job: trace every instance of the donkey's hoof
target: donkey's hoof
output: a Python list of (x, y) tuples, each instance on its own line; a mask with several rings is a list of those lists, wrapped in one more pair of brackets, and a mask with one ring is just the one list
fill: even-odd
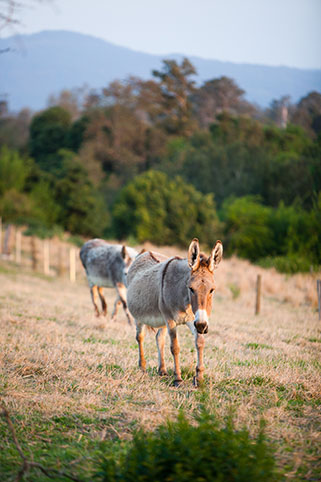
[(201, 387), (203, 384), (203, 379), (200, 379), (195, 376), (193, 378), (193, 384), (195, 388)]
[(173, 382), (173, 386), (176, 387), (178, 387), (182, 385), (183, 384), (183, 380), (181, 379), (177, 379)]

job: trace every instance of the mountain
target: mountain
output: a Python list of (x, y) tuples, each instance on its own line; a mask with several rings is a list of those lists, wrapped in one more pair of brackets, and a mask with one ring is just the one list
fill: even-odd
[[(69, 89), (87, 84), (90, 88), (100, 88), (106, 86), (112, 80), (126, 78), (129, 74), (146, 79), (151, 77), (152, 69), (161, 69), (163, 57), (179, 60), (184, 56), (177, 54), (161, 56), (142, 53), (118, 46), (92, 36), (65, 31), (44, 31), (36, 34), (7, 37), (0, 40), (0, 97), (8, 100), (10, 110), (17, 111), (24, 107), (38, 110), (46, 107), (49, 95), (58, 93), (63, 89)], [(304, 70), (295, 68), (231, 63), (189, 56), (198, 73), (198, 83), (224, 75), (233, 78), (246, 93), (246, 98), (250, 101), (266, 107), (271, 101), (284, 95), (290, 95), (293, 102), (297, 102), (302, 97), (314, 90), (321, 91), (321, 70)]]

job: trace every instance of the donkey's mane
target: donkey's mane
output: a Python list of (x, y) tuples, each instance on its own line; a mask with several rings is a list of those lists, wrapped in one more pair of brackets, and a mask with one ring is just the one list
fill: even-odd
[(165, 275), (169, 266), (171, 262), (175, 260), (179, 260), (184, 259), (178, 256), (176, 256), (174, 257), (169, 259), (165, 266), (163, 271), (162, 274), (162, 290), (163, 292), (164, 281)]
[(160, 260), (156, 258), (152, 252), (153, 251), (149, 251), (149, 253), (152, 259), (158, 263), (160, 263)]
[(207, 267), (208, 256), (206, 254), (202, 253), (200, 255), (200, 266)]

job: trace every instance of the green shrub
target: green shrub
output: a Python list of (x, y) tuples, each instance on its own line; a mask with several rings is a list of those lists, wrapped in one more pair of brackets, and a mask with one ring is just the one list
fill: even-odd
[(300, 272), (309, 272), (312, 266), (311, 262), (308, 258), (298, 255), (290, 255), (286, 256), (267, 257), (262, 259), (257, 262), (261, 267), (267, 268), (273, 267), (278, 271), (282, 273), (292, 274)]
[(157, 244), (176, 244), (185, 246), (193, 237), (199, 237), (202, 243), (212, 245), (218, 237), (219, 223), (216, 212), (214, 200), (212, 195), (204, 195), (196, 190), (192, 185), (185, 183), (179, 176), (173, 179), (161, 172), (151, 170), (141, 175), (136, 177), (121, 191), (113, 209), (113, 225), (115, 236), (119, 239), (124, 239), (133, 236), (139, 243), (148, 240)]
[(254, 261), (270, 254), (273, 244), (273, 233), (268, 224), (271, 208), (262, 205), (259, 198), (254, 196), (247, 196), (239, 198), (231, 198), (225, 201), (223, 208), (223, 218), (225, 222), (225, 233), (224, 244), (228, 252), (235, 253), (239, 256)]
[(265, 439), (262, 430), (255, 439), (251, 439), (246, 429), (236, 431), (230, 421), (224, 428), (220, 429), (213, 418), (203, 413), (195, 426), (188, 422), (186, 418), (181, 415), (176, 422), (170, 422), (161, 426), (154, 432), (139, 431), (127, 446), (127, 450), (122, 451), (118, 449), (115, 456), (114, 447), (110, 449), (110, 453), (105, 456), (101, 466), (101, 470), (96, 474), (96, 479), (107, 482), (116, 481), (154, 481), (173, 481), (177, 482), (198, 481), (226, 482), (230, 481), (259, 482), (280, 480), (275, 467), (275, 462), (272, 451)]
[(53, 225), (48, 227), (41, 222), (33, 219), (26, 219), (24, 223), (28, 224), (28, 228), (24, 232), (24, 236), (35, 236), (41, 238), (41, 239), (52, 238), (55, 236), (61, 237), (63, 234), (63, 228), (58, 225)]

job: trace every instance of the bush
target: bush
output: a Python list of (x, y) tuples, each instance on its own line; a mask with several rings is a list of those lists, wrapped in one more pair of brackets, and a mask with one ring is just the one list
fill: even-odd
[(42, 239), (52, 238), (56, 236), (62, 237), (64, 231), (61, 226), (57, 225), (53, 225), (49, 227), (38, 221), (34, 219), (25, 219), (25, 222), (28, 226), (24, 233), (25, 236), (35, 236)]
[(125, 451), (114, 452), (114, 447), (110, 448), (110, 453), (105, 456), (100, 470), (96, 475), (96, 479), (107, 482), (116, 481), (155, 481), (173, 481), (177, 482), (198, 481), (227, 482), (231, 481), (246, 482), (259, 482), (280, 480), (275, 467), (275, 462), (272, 451), (265, 439), (262, 430), (255, 439), (251, 439), (246, 429), (236, 431), (230, 421), (221, 430), (212, 417), (203, 413), (195, 426), (189, 423), (182, 414), (176, 422), (170, 422), (159, 427), (155, 433), (139, 431), (128, 445)]
[(270, 254), (273, 246), (273, 233), (268, 224), (272, 208), (267, 207), (262, 205), (257, 197), (253, 196), (247, 196), (240, 198), (229, 198), (223, 205), (223, 216), (225, 223), (225, 228), (226, 238), (224, 239), (227, 250), (231, 253), (235, 252), (238, 256), (254, 261)]
[(265, 268), (269, 268), (274, 267), (278, 271), (282, 273), (293, 274), (300, 272), (310, 272), (311, 266), (314, 268), (309, 259), (305, 257), (298, 255), (289, 255), (287, 256), (282, 256), (270, 257), (264, 258), (258, 261), (259, 265)]
[(2, 146), (0, 150), (0, 196), (2, 196), (6, 191), (13, 190), (21, 192), (25, 186), (26, 180), (31, 170), (32, 164), (33, 166), (33, 161), (29, 159), (23, 159), (19, 154), (19, 153), (13, 150), (9, 150), (6, 146)]
[(178, 177), (172, 179), (164, 173), (152, 170), (136, 177), (122, 190), (113, 208), (113, 219), (114, 233), (119, 240), (133, 236), (139, 243), (148, 240), (157, 244), (175, 244), (184, 245), (194, 237), (199, 237), (204, 244), (212, 245), (218, 236), (219, 222), (216, 213), (215, 205), (212, 195), (204, 195)]

